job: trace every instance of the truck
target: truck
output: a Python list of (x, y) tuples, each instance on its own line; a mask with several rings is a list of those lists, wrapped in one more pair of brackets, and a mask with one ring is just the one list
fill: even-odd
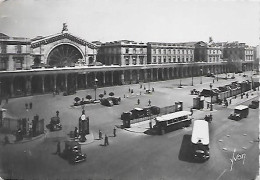
[(248, 116), (249, 112), (249, 107), (244, 105), (238, 105), (240, 106), (236, 106), (234, 110), (234, 113), (230, 114), (231, 115), (227, 118), (234, 120), (235, 120), (237, 121), (243, 119), (241, 118), (246, 118)]

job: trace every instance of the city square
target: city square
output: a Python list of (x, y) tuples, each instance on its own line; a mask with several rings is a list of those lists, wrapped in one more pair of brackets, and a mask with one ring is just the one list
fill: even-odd
[[(183, 88), (178, 88), (179, 81), (177, 80), (154, 83), (149, 84), (156, 90), (151, 94), (145, 94), (143, 89), (140, 89), (140, 84), (102, 88), (96, 90), (102, 93), (105, 89), (108, 92), (112, 91), (118, 96), (122, 97), (122, 104), (116, 106), (108, 107), (97, 104), (91, 104), (85, 106), (86, 115), (90, 117), (90, 130), (94, 137), (89, 139), (92, 143), (82, 145), (82, 150), (87, 156), (86, 162), (72, 166), (66, 161), (54, 154), (56, 150), (56, 145), (58, 141), (64, 142), (70, 136), (66, 135), (77, 125), (79, 116), (81, 115), (82, 107), (75, 108), (71, 108), (75, 95), (69, 96), (56, 95), (55, 97), (51, 94), (12, 99), (4, 106), (16, 115), (31, 117), (36, 113), (48, 121), (53, 114), (58, 110), (60, 111), (60, 116), (63, 127), (62, 131), (52, 132), (47, 131), (44, 136), (34, 140), (22, 143), (16, 143), (3, 146), (1, 153), (1, 158), (5, 163), (4, 171), (8, 178), (12, 177), (24, 179), (43, 178), (57, 178), (68, 179), (77, 178), (98, 179), (157, 179), (161, 178), (168, 179), (172, 177), (190, 179), (200, 179), (205, 176), (216, 179), (220, 176), (225, 179), (235, 179), (242, 176), (246, 179), (253, 179), (258, 171), (258, 159), (256, 155), (258, 151), (258, 118), (258, 110), (250, 110), (249, 117), (239, 122), (232, 121), (226, 118), (232, 111), (235, 105), (242, 103), (248, 105), (254, 99), (258, 98), (258, 91), (247, 99), (240, 99), (234, 100), (230, 107), (224, 108), (220, 105), (214, 105), (213, 117), (213, 121), (210, 125), (211, 152), (211, 156), (210, 160), (204, 163), (194, 163), (189, 156), (189, 139), (191, 135), (191, 127), (178, 130), (161, 136), (155, 135), (156, 136), (147, 135), (136, 129), (134, 123), (131, 128), (122, 129), (117, 127), (117, 136), (113, 138), (113, 127), (123, 125), (120, 116), (122, 112), (135, 107), (143, 107), (148, 105), (148, 100), (151, 99), (153, 105), (161, 106), (173, 104), (174, 101), (183, 101), (185, 110), (189, 110), (192, 105), (192, 96), (189, 91), (195, 87), (191, 85), (191, 78), (187, 78), (183, 80)], [(232, 171), (230, 171), (232, 154), (235, 148), (237, 152), (246, 154), (245, 165), (240, 162), (235, 162)], [(194, 78), (194, 83), (198, 90), (208, 87), (213, 78), (203, 77), (203, 84), (199, 83), (200, 77)], [(109, 136), (109, 147), (103, 147), (103, 140), (98, 140), (98, 131), (100, 130)], [(194, 119), (202, 119), (211, 111), (207, 110), (196, 110), (193, 115)], [(33, 112), (27, 112), (24, 106), (24, 102), (33, 102)], [(94, 90), (78, 91), (76, 96), (83, 96), (87, 93), (94, 94)], [(214, 86), (225, 84), (233, 79), (226, 80), (223, 78), (216, 82)], [(136, 93), (131, 95), (127, 92), (129, 88), (133, 88)], [(236, 80), (245, 78), (236, 74)], [(137, 105), (137, 99), (140, 99), (140, 105)], [(179, 98), (173, 95), (178, 94)], [(190, 171), (187, 173), (181, 172), (184, 171)], [(184, 93), (178, 93), (180, 91), (184, 91)], [(146, 128), (150, 128), (147, 123)], [(202, 167), (204, 171), (199, 171)], [(141, 96), (138, 92), (142, 92)], [(123, 98), (124, 94), (127, 98)], [(228, 140), (227, 135), (230, 136)]]
[(76, 2), (70, 0), (50, 1), (40, 0), (22, 0), (18, 1), (0, 0), (0, 179), (61, 179), (114, 180), (180, 180), (259, 180), (259, 47), (256, 17), (259, 10), (259, 3), (249, 1), (243, 2), (237, 1), (231, 2), (179, 0), (175, 1), (126, 0), (102, 1), (83, 0)]

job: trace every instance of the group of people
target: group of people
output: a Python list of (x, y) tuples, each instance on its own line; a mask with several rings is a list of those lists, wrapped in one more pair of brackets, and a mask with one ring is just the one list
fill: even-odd
[[(104, 146), (110, 145), (109, 144), (108, 137), (105, 133), (104, 142)], [(99, 140), (103, 139), (102, 133), (100, 129), (99, 132)], [(113, 136), (116, 137), (116, 129), (114, 126), (113, 132)]]
[[(151, 100), (149, 98), (148, 102), (148, 106), (151, 106)], [(137, 103), (139, 106), (140, 102), (140, 99), (137, 99)]]

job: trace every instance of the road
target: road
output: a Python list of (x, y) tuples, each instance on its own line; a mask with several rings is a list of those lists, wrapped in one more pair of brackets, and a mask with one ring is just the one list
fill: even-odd
[[(182, 129), (160, 136), (152, 136), (139, 133), (134, 133), (126, 131), (122, 129), (117, 129), (117, 137), (111, 137), (113, 126), (123, 124), (119, 118), (121, 113), (139, 106), (136, 104), (138, 97), (141, 102), (140, 107), (146, 106), (151, 98), (152, 104), (160, 106), (171, 105), (176, 101), (184, 101), (184, 109), (189, 109), (192, 105), (192, 95), (189, 95), (190, 90), (194, 88), (201, 90), (208, 87), (212, 79), (203, 77), (203, 84), (199, 84), (200, 78), (194, 78), (195, 86), (190, 86), (190, 78), (182, 79), (183, 88), (177, 88), (179, 80), (151, 83), (151, 87), (155, 87), (155, 92), (151, 95), (144, 95), (142, 90), (137, 85), (114, 87), (108, 87), (97, 90), (102, 92), (105, 88), (107, 92), (114, 91), (116, 96), (130, 96), (127, 98), (123, 98), (121, 106), (107, 107), (99, 105), (89, 105), (85, 107), (86, 113), (90, 118), (91, 130), (96, 138), (99, 128), (109, 136), (109, 141), (110, 145), (106, 147), (102, 146), (104, 140), (99, 140), (95, 139), (93, 143), (82, 146), (82, 151), (87, 154), (87, 162), (73, 166), (55, 154), (57, 141), (62, 141), (67, 139), (67, 133), (75, 128), (81, 111), (81, 107), (74, 109), (70, 107), (75, 96), (70, 96), (66, 97), (60, 96), (53, 97), (49, 95), (12, 99), (6, 107), (15, 114), (22, 114), (31, 117), (36, 113), (47, 120), (59, 109), (64, 129), (61, 131), (47, 134), (45, 138), (27, 143), (2, 146), (0, 151), (2, 167), (4, 171), (3, 177), (26, 179), (100, 179), (127, 180), (138, 179), (142, 180), (165, 179), (216, 179), (220, 180), (245, 179), (253, 179), (256, 175), (258, 171), (258, 157), (259, 109), (254, 110), (250, 109), (249, 117), (238, 122), (227, 119), (228, 115), (233, 111), (233, 107), (228, 108), (224, 108), (220, 106), (214, 106), (213, 121), (210, 125), (210, 150), (211, 158), (207, 161), (203, 163), (194, 162), (190, 156), (190, 147), (189, 149), (192, 127)], [(232, 172), (231, 169), (231, 160), (233, 156), (234, 149), (236, 149), (235, 156), (238, 154), (245, 154), (244, 165), (242, 160), (233, 161)], [(24, 102), (33, 101), (33, 110), (28, 112), (24, 112)], [(194, 113), (194, 119), (201, 119), (209, 112), (198, 111)], [(77, 96), (83, 97), (87, 94), (94, 93), (90, 90), (77, 92)], [(214, 86), (225, 84), (230, 80), (221, 80), (215, 81)], [(134, 89), (135, 94), (131, 96), (128, 92), (129, 87)], [(244, 104), (250, 104), (251, 100), (243, 103)], [(235, 79), (243, 79), (240, 75)], [(137, 95), (141, 91), (142, 95)]]

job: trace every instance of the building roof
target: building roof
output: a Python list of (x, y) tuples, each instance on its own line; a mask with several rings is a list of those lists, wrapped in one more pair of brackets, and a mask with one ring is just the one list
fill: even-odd
[(160, 116), (161, 117), (156, 117), (156, 120), (161, 122), (162, 121), (166, 121), (176, 118), (180, 117), (185, 116), (191, 115), (191, 112), (187, 111), (179, 111), (177, 112), (176, 112)]
[(91, 48), (97, 48), (97, 46), (95, 44), (88, 42), (87, 41), (83, 39), (73, 35), (67, 32), (63, 32), (65, 33), (59, 33), (44, 37), (41, 38), (39, 35), (39, 38), (38, 38), (33, 41), (32, 40), (31, 46), (34, 48), (38, 47), (42, 44), (46, 44), (51, 43), (55, 41), (59, 41), (58, 40), (66, 38), (78, 43), (82, 45), (87, 46)]

